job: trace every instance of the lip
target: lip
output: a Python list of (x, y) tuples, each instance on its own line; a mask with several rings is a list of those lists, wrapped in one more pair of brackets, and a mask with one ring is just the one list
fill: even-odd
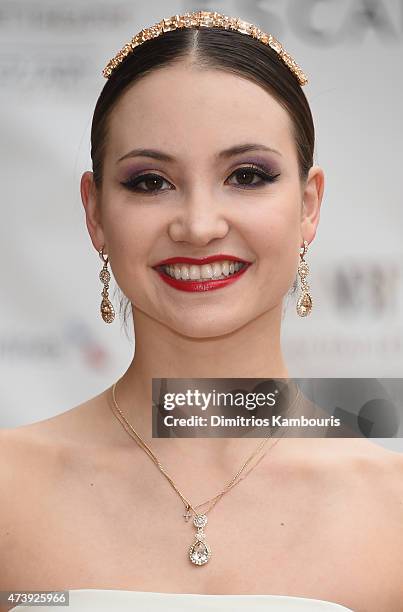
[[(246, 261), (245, 267), (226, 278), (222, 279), (214, 279), (201, 281), (199, 280), (185, 280), (173, 278), (164, 272), (162, 268), (154, 268), (155, 270), (163, 281), (170, 286), (176, 289), (187, 292), (204, 292), (219, 289), (227, 286), (237, 281), (249, 268), (252, 265)], [(183, 262), (183, 258), (178, 261)]]
[(251, 264), (252, 262), (243, 259), (232, 255), (224, 254), (218, 254), (205, 257), (201, 258), (181, 257), (173, 257), (162, 260), (153, 266), (155, 268), (158, 266), (167, 265), (177, 263), (186, 263), (190, 264), (201, 265), (209, 263), (216, 261), (222, 261), (226, 260), (233, 261), (238, 261), (247, 264)]

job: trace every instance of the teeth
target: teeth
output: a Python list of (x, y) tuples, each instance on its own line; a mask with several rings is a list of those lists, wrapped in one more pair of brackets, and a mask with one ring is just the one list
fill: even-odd
[[(198, 269), (200, 273), (197, 278), (208, 279), (214, 278), (213, 277), (213, 269), (212, 265), (208, 264), (205, 264), (200, 267), (196, 265), (191, 267)], [(217, 270), (217, 274), (215, 275), (219, 276), (221, 272), (218, 266)]]
[(223, 279), (245, 267), (246, 264), (240, 262), (228, 261), (223, 261), (221, 262), (214, 262), (210, 264), (197, 265), (181, 264), (174, 264), (163, 266), (164, 271), (170, 276), (178, 280), (198, 280), (219, 279)]
[(230, 273), (230, 269), (229, 262), (225, 261), (222, 264), (222, 273), (226, 276), (228, 276)]
[(221, 264), (218, 262), (214, 262), (212, 265), (212, 270), (213, 278), (217, 278), (221, 276), (222, 270)]
[(196, 280), (200, 279), (200, 267), (196, 265), (191, 265), (193, 266), (190, 266), (189, 274), (189, 278), (192, 280)]

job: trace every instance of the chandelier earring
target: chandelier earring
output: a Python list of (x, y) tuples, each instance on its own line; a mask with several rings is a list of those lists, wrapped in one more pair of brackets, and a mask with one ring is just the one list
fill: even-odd
[(102, 295), (102, 301), (100, 307), (101, 316), (106, 323), (112, 323), (115, 317), (114, 307), (109, 299), (108, 288), (109, 290), (109, 283), (111, 278), (110, 273), (107, 268), (108, 262), (108, 257), (104, 255), (103, 251), (104, 247), (99, 250), (99, 255), (104, 263), (103, 267), (99, 275), (100, 280), (104, 285), (101, 295)]
[(305, 239), (302, 248), (302, 253), (300, 249), (300, 262), (298, 268), (298, 274), (301, 280), (301, 293), (298, 299), (296, 307), (297, 313), (299, 316), (304, 317), (310, 314), (312, 310), (313, 302), (312, 297), (310, 293), (310, 287), (307, 281), (307, 277), (309, 272), (309, 267), (304, 258), (308, 250), (308, 243)]

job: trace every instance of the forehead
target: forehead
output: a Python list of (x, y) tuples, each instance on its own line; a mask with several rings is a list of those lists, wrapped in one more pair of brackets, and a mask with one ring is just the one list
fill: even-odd
[(119, 156), (130, 150), (133, 146), (146, 146), (166, 149), (179, 156), (185, 152), (205, 155), (238, 142), (259, 142), (281, 150), (285, 154), (291, 154), (294, 146), (291, 129), (291, 121), (287, 111), (263, 87), (243, 77), (218, 69), (203, 69), (180, 64), (156, 70), (136, 82), (122, 95), (109, 118), (108, 147), (112, 155)]

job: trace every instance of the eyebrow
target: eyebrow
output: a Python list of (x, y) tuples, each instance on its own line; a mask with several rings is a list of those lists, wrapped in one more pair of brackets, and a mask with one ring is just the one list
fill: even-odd
[[(217, 160), (226, 159), (241, 153), (253, 151), (267, 151), (283, 156), (278, 150), (259, 143), (244, 143), (246, 144), (236, 145), (220, 152), (215, 155)], [(117, 163), (125, 159), (138, 156), (156, 159), (161, 161), (172, 162), (176, 161), (174, 157), (164, 152), (152, 149), (134, 149), (118, 159)]]

